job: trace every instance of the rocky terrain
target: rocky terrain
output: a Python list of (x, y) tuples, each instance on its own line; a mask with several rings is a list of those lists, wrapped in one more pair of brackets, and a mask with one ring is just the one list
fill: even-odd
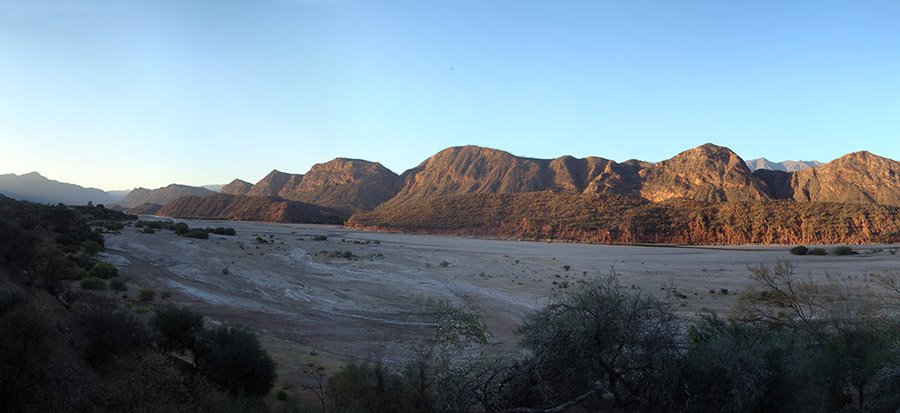
[(829, 203), (806, 203), (762, 200), (721, 203), (676, 199), (655, 203), (633, 196), (561, 194), (546, 191), (514, 194), (475, 194), (443, 196), (399, 205), (387, 205), (372, 212), (355, 214), (347, 222), (347, 226), (363, 229), (492, 237), (508, 239), (555, 240), (615, 244), (641, 244), (645, 243), (726, 245), (747, 244), (811, 244), (900, 242), (900, 207), (865, 204)]
[(396, 195), (401, 185), (401, 178), (380, 164), (356, 159), (337, 158), (331, 161), (315, 165), (295, 183), (290, 181), (280, 190), (278, 195), (286, 199), (300, 201), (349, 212), (371, 210)]
[(672, 158), (642, 169), (638, 173), (640, 181), (640, 196), (652, 202), (659, 202), (677, 198), (682, 198), (710, 202), (723, 202), (768, 199), (764, 184), (752, 176), (751, 172), (742, 159), (729, 149), (711, 144), (706, 144), (678, 154)]
[(836, 202), (867, 203), (900, 206), (900, 162), (862, 151), (848, 154), (820, 167), (803, 170), (792, 174), (791, 183), (792, 199), (803, 202)]
[(253, 184), (239, 179), (236, 179), (222, 187), (219, 193), (223, 194), (234, 195), (246, 195), (250, 190), (253, 186)]
[[(207, 189), (174, 184), (154, 190), (137, 188), (118, 204), (132, 214), (154, 214), (182, 218), (257, 220), (277, 222), (344, 222), (356, 227), (403, 231), (464, 233), (503, 237), (543, 238), (616, 243), (666, 242), (711, 244), (821, 242), (876, 242), (895, 239), (900, 203), (900, 162), (865, 152), (850, 153), (826, 164), (804, 161), (773, 163), (763, 158), (747, 162), (728, 148), (706, 143), (656, 163), (633, 160), (618, 162), (600, 157), (540, 159), (520, 157), (500, 150), (473, 146), (452, 147), (441, 151), (399, 176), (378, 163), (355, 159), (339, 158), (315, 165), (303, 175), (274, 170), (255, 184), (237, 179), (222, 187), (220, 197)], [(754, 217), (745, 223), (745, 215)]]
[(279, 194), (288, 182), (298, 182), (302, 179), (302, 175), (291, 174), (282, 172), (277, 170), (273, 170), (250, 188), (244, 195), (253, 196), (275, 197), (279, 195)]

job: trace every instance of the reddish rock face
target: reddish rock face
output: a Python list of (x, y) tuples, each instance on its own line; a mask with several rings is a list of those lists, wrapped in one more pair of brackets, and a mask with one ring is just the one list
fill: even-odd
[(794, 200), (805, 202), (834, 202), (867, 203), (900, 206), (900, 162), (862, 151), (848, 154), (820, 167), (807, 169), (793, 173), (791, 184)]
[(766, 198), (765, 185), (753, 176), (742, 159), (727, 148), (708, 144), (684, 152), (671, 159), (657, 164), (635, 161), (621, 163), (597, 157), (579, 159), (567, 156), (551, 160), (521, 158), (502, 151), (471, 146), (450, 148), (433, 156), (414, 169), (407, 172), (404, 187), (391, 204), (443, 195), (458, 195), (470, 193), (520, 193), (546, 190), (567, 193), (638, 195), (655, 202), (676, 198), (723, 202)]
[(234, 195), (243, 195), (247, 194), (253, 186), (253, 184), (239, 179), (236, 179), (228, 184), (222, 187), (219, 193), (223, 194)]
[(281, 197), (345, 211), (371, 210), (396, 195), (400, 188), (402, 180), (399, 176), (378, 163), (355, 159), (337, 158), (328, 162), (314, 165), (308, 172), (295, 182), (290, 182), (278, 193)]
[(670, 159), (643, 169), (639, 172), (640, 186), (640, 196), (653, 202), (661, 202), (669, 199), (682, 198), (710, 202), (727, 202), (768, 199), (764, 184), (758, 179), (753, 177), (745, 162), (737, 155), (729, 149), (711, 144), (706, 144), (683, 152)]
[(199, 197), (214, 195), (214, 192), (204, 188), (176, 184), (172, 184), (165, 187), (152, 190), (141, 188), (134, 189), (121, 201), (117, 204), (127, 208), (134, 208), (146, 203), (150, 204), (163, 205), (178, 198), (186, 196), (201, 196)]

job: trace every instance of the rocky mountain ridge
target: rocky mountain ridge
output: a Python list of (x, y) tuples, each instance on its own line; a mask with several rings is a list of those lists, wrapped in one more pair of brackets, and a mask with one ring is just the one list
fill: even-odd
[(126, 208), (133, 208), (143, 204), (149, 204), (164, 205), (181, 197), (190, 196), (206, 196), (213, 195), (216, 193), (205, 188), (176, 184), (170, 184), (170, 185), (152, 190), (144, 188), (137, 188), (131, 191), (123, 200), (118, 202), (119, 205)]

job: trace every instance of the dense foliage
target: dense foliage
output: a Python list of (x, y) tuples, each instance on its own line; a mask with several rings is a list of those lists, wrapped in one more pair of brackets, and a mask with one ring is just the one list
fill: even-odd
[[(240, 399), (240, 405), (258, 410), (261, 405), (257, 398), (267, 393), (274, 383), (275, 366), (252, 332), (240, 326), (229, 326), (223, 339), (218, 329), (203, 329), (202, 316), (183, 309), (162, 308), (153, 319), (150, 332), (139, 313), (121, 309), (116, 297), (100, 292), (84, 291), (107, 289), (106, 280), (116, 290), (125, 288), (114, 266), (96, 260), (104, 239), (93, 227), (110, 227), (120, 216), (99, 207), (79, 207), (49, 206), (12, 200), (0, 196), (0, 366), (0, 412), (38, 411), (128, 411), (203, 412), (228, 411), (236, 402), (227, 392), (252, 397)], [(203, 358), (203, 368), (186, 364), (170, 352), (197, 351)]]

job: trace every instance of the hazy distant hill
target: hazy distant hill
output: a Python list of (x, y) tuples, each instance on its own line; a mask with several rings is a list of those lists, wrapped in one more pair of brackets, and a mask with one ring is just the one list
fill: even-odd
[(77, 185), (60, 182), (46, 178), (36, 172), (22, 174), (24, 175), (8, 174), (0, 175), (0, 193), (15, 199), (50, 204), (62, 203), (72, 205), (83, 205), (89, 203), (110, 205), (116, 200), (109, 194), (99, 189), (93, 188), (85, 188)]
[(191, 196), (179, 198), (167, 204), (156, 212), (157, 215), (179, 218), (244, 220), (292, 223), (309, 223), (340, 224), (348, 215), (339, 211), (297, 201), (291, 201), (273, 197), (260, 197), (216, 194), (204, 197)]
[(125, 198), (131, 191), (132, 190), (114, 190), (112, 191), (106, 191), (107, 194), (111, 197), (113, 202), (118, 202)]
[(817, 167), (822, 165), (822, 163), (818, 161), (789, 161), (789, 160), (776, 163), (764, 158), (757, 158), (746, 162), (751, 171), (762, 170), (771, 170), (789, 172), (793, 172), (809, 168)]
[(141, 188), (137, 188), (133, 190), (121, 201), (117, 204), (126, 208), (133, 208), (146, 203), (152, 204), (163, 205), (178, 198), (186, 196), (206, 196), (213, 195), (216, 193), (204, 188), (188, 186), (186, 185), (172, 184), (165, 187), (159, 188), (152, 190)]
[(209, 190), (213, 192), (219, 193), (221, 190), (225, 185), (223, 184), (210, 184), (208, 185), (202, 185), (201, 187)]

